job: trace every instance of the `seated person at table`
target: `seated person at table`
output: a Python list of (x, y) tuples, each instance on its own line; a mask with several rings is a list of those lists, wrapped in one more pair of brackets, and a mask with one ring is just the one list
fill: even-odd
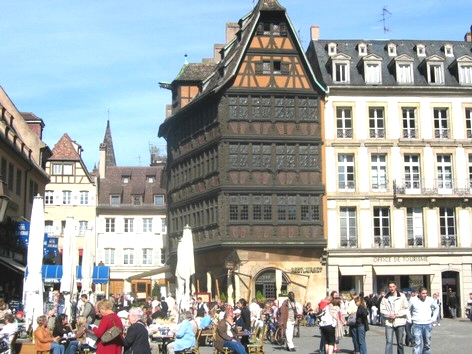
[(40, 352), (50, 351), (54, 354), (64, 354), (65, 349), (63, 345), (58, 343), (62, 337), (53, 337), (51, 331), (47, 326), (48, 322), (47, 317), (43, 315), (37, 318), (37, 322), (38, 326), (34, 332), (34, 336), (35, 348), (37, 352), (42, 351)]
[(149, 341), (149, 333), (147, 327), (143, 321), (143, 310), (138, 307), (132, 307), (129, 311), (129, 323), (131, 324), (127, 331), (126, 335), (123, 341), (124, 347), (124, 353), (135, 354), (150, 354), (151, 352)]
[(173, 354), (179, 352), (184, 351), (191, 348), (195, 346), (196, 342), (194, 330), (191, 320), (193, 319), (193, 315), (190, 311), (186, 311), (184, 315), (185, 319), (181, 322), (179, 327), (175, 334), (175, 341), (167, 345), (167, 354)]
[(208, 313), (206, 314), (205, 315), (200, 321), (199, 328), (203, 330), (211, 330), (213, 323), (213, 318), (215, 315), (215, 313), (213, 309)]
[(12, 342), (15, 334), (17, 333), (18, 329), (18, 325), (15, 320), (15, 317), (11, 314), (5, 314), (4, 319), (3, 318), (4, 325), (0, 332), (0, 337), (5, 338), (5, 339), (10, 345)]
[[(72, 336), (72, 329), (71, 325), (68, 321), (68, 317), (66, 314), (62, 314), (56, 317), (55, 325), (53, 331), (53, 336), (58, 336), (66, 339), (68, 337)], [(79, 340), (68, 340), (64, 343), (66, 347), (65, 354), (75, 354), (76, 351), (79, 345)]]
[(233, 351), (237, 354), (246, 354), (246, 351), (244, 347), (238, 340), (236, 336), (237, 332), (236, 327), (234, 323), (233, 314), (231, 311), (226, 311), (223, 319), (219, 321), (216, 330), (216, 337), (214, 345), (217, 350), (223, 351), (223, 347), (226, 347)]

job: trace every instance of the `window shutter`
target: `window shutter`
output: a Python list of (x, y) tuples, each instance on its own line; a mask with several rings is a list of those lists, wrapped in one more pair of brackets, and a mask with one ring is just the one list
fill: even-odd
[(290, 67), (290, 63), (286, 62), (281, 62), (281, 74), (284, 75), (288, 75), (289, 73)]
[(263, 73), (263, 62), (255, 62), (255, 74), (259, 75)]

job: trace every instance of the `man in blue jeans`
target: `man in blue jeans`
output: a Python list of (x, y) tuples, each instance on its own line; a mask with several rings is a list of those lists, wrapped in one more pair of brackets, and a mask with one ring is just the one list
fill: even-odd
[(216, 336), (214, 346), (218, 351), (223, 351), (223, 346), (228, 348), (237, 354), (246, 354), (246, 351), (244, 347), (237, 338), (237, 333), (235, 324), (233, 318), (233, 312), (228, 310), (227, 310), (224, 315), (223, 319), (219, 321), (216, 330)]
[(419, 295), (410, 299), (410, 304), (409, 309), (410, 309), (413, 326), (414, 347), (413, 354), (431, 354), (432, 323), (436, 321), (439, 310), (437, 303), (431, 297), (427, 296), (428, 292), (426, 288), (423, 287), (419, 289)]
[(404, 347), (403, 340), (407, 318), (407, 314), (409, 310), (409, 304), (405, 295), (397, 290), (397, 286), (394, 281), (390, 281), (388, 284), (389, 291), (382, 300), (380, 306), (380, 313), (385, 319), (385, 329), (386, 341), (385, 354), (393, 354), (393, 337), (395, 333), (397, 345), (397, 354), (404, 354)]

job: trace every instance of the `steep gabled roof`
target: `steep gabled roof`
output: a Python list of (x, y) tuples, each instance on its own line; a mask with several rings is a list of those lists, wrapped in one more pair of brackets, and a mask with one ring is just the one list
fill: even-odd
[[(267, 13), (271, 15), (277, 14), (285, 17), (289, 29), (293, 35), (294, 41), (303, 63), (312, 79), (315, 89), (321, 92), (327, 92), (326, 88), (318, 81), (309, 64), (296, 32), (291, 22), (286, 13), (286, 9), (276, 0), (259, 0), (254, 9), (238, 21), (239, 29), (234, 38), (223, 47), (222, 52), (222, 60), (212, 67), (211, 65), (207, 65), (208, 72), (202, 70), (203, 67), (196, 64), (187, 65), (189, 69), (193, 65), (195, 70), (200, 69), (199, 74), (191, 77), (193, 78), (206, 76), (202, 81), (200, 94), (195, 97), (189, 104), (185, 106), (178, 112), (168, 118), (159, 128), (159, 136), (164, 136), (167, 126), (174, 116), (178, 115), (202, 100), (218, 92), (234, 79), (244, 59), (245, 54), (255, 33), (257, 25), (262, 14)], [(174, 81), (183, 78), (186, 67), (184, 67)]]
[[(54, 146), (52, 150), (52, 157), (48, 160), (73, 160), (77, 161), (81, 159), (77, 149), (82, 149), (80, 145), (74, 143), (66, 132)], [(76, 144), (77, 148), (73, 145)]]

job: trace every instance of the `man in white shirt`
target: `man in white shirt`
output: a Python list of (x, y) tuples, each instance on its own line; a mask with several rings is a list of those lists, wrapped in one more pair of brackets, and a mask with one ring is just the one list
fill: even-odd
[(411, 298), (409, 308), (413, 325), (413, 331), (414, 343), (413, 354), (431, 354), (432, 323), (436, 321), (439, 310), (437, 303), (431, 297), (427, 296), (428, 292), (426, 288), (423, 287), (419, 289), (419, 295)]
[(251, 316), (251, 323), (253, 323), (255, 328), (256, 327), (261, 327), (263, 326), (263, 322), (261, 319), (261, 308), (256, 299), (254, 298), (253, 298), (249, 307), (250, 312)]

